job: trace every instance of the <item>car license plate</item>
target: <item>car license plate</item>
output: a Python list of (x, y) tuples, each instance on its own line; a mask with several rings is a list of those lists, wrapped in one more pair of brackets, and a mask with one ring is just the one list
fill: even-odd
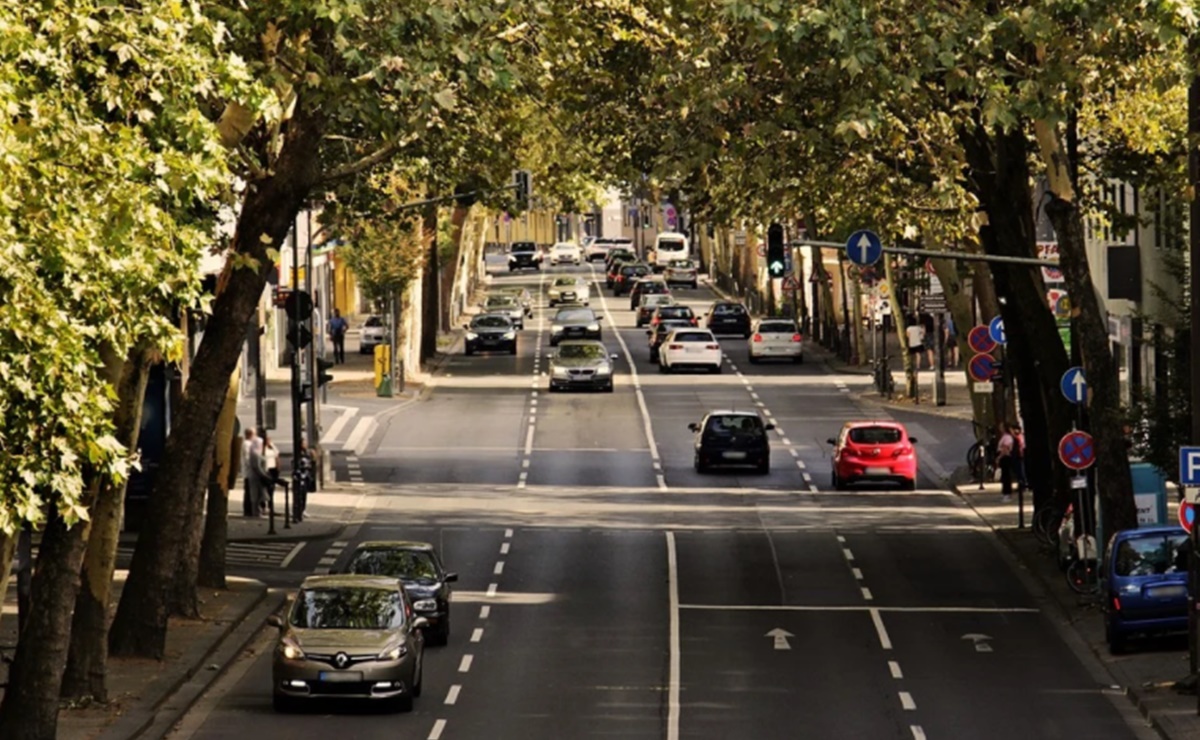
[(736, 460), (741, 460), (746, 458), (746, 452), (742, 451), (726, 451), (722, 454), (725, 459)]
[(866, 475), (889, 475), (892, 471), (886, 467), (867, 467), (865, 471)]
[(344, 683), (361, 682), (364, 674), (360, 671), (321, 671), (319, 674), (319, 680), (323, 682), (334, 683)]
[(687, 353), (698, 353), (704, 350), (700, 347), (693, 347), (689, 346), (685, 348)]
[(1147, 588), (1147, 596), (1151, 598), (1168, 598), (1182, 596), (1186, 594), (1186, 586), (1181, 584), (1175, 584), (1171, 585), (1150, 587)]

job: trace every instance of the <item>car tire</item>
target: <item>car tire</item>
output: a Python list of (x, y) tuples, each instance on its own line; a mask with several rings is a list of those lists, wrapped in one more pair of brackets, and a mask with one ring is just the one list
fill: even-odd
[(848, 489), (846, 482), (841, 479), (835, 472), (833, 475), (833, 488), (838, 491), (844, 491)]
[(793, 359), (793, 363), (796, 364), (803, 364), (804, 360), (803, 356), (802, 354), (797, 356)]
[(514, 344), (510, 350), (509, 354), (514, 356), (518, 354), (517, 348), (515, 344)]
[(468, 347), (464, 349), (464, 355), (466, 356), (470, 356), (474, 354), (474, 350)]
[(756, 466), (755, 470), (756, 474), (761, 475), (768, 475), (770, 472), (770, 463), (768, 458), (763, 461)]
[(659, 359), (657, 353), (651, 350), (648, 360), (650, 364), (655, 365), (659, 364)]
[(298, 705), (294, 698), (279, 694), (273, 694), (272, 703), (274, 711), (278, 713), (291, 713), (297, 711)]
[(748, 357), (750, 364), (759, 364), (760, 360), (761, 359), (751, 354)]
[(710, 373), (714, 374), (718, 374), (722, 373), (723, 367), (721, 363), (719, 363), (710, 368)]
[(702, 460), (699, 454), (700, 453), (696, 453), (694, 460), (694, 468), (697, 473), (703, 474), (708, 472), (709, 468)]
[(743, 338), (749, 339), (752, 334), (753, 333), (748, 330), (746, 330), (743, 334)]
[(902, 485), (903, 490), (908, 491), (916, 491), (916, 483), (915, 478), (904, 481)]

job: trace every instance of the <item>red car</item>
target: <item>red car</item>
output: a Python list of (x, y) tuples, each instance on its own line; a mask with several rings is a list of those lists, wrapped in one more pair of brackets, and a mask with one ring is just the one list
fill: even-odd
[(898, 482), (905, 490), (914, 490), (916, 486), (917, 456), (913, 446), (918, 440), (909, 436), (903, 424), (891, 421), (858, 421), (845, 423), (836, 439), (832, 438), (826, 440), (834, 447), (832, 463), (832, 485), (835, 490), (845, 490), (850, 484), (862, 482)]

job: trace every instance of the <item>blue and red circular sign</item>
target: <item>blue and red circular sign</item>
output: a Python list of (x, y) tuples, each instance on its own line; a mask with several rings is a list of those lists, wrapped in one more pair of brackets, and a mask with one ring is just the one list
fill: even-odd
[(1190, 533), (1195, 525), (1196, 513), (1196, 504), (1185, 501), (1180, 504), (1178, 512), (1178, 516), (1180, 524), (1186, 531)]
[(968, 369), (971, 376), (976, 382), (984, 382), (992, 380), (995, 374), (995, 359), (989, 354), (984, 354), (980, 353), (973, 356), (969, 362)]
[(972, 328), (968, 335), (968, 343), (972, 350), (979, 354), (990, 354), (996, 347), (996, 343), (992, 337), (988, 326), (981, 325)]
[(1074, 470), (1083, 470), (1093, 465), (1095, 461), (1095, 450), (1094, 441), (1091, 435), (1082, 431), (1072, 431), (1061, 438), (1058, 449), (1060, 459), (1067, 468)]

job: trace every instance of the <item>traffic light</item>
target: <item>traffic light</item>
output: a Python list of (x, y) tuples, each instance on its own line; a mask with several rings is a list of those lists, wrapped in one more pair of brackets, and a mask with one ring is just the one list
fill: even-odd
[(292, 320), (308, 318), (312, 314), (313, 308), (313, 303), (312, 296), (306, 291), (293, 291), (288, 292), (284, 298), (284, 306), (287, 316)]
[(333, 362), (322, 358), (317, 358), (317, 383), (318, 387), (324, 386), (327, 382), (331, 381), (333, 377), (330, 371), (334, 364)]
[(517, 211), (526, 211), (529, 207), (531, 192), (531, 176), (529, 171), (525, 170), (516, 170), (513, 174), (513, 180), (515, 188), (515, 206)]
[(773, 278), (781, 278), (785, 276), (786, 260), (784, 240), (784, 231), (782, 225), (773, 222), (768, 228), (767, 241), (767, 264), (769, 276)]
[(308, 326), (306, 321), (298, 321), (289, 319), (287, 329), (287, 342), (295, 349), (303, 349), (309, 346), (312, 340), (312, 333)]

